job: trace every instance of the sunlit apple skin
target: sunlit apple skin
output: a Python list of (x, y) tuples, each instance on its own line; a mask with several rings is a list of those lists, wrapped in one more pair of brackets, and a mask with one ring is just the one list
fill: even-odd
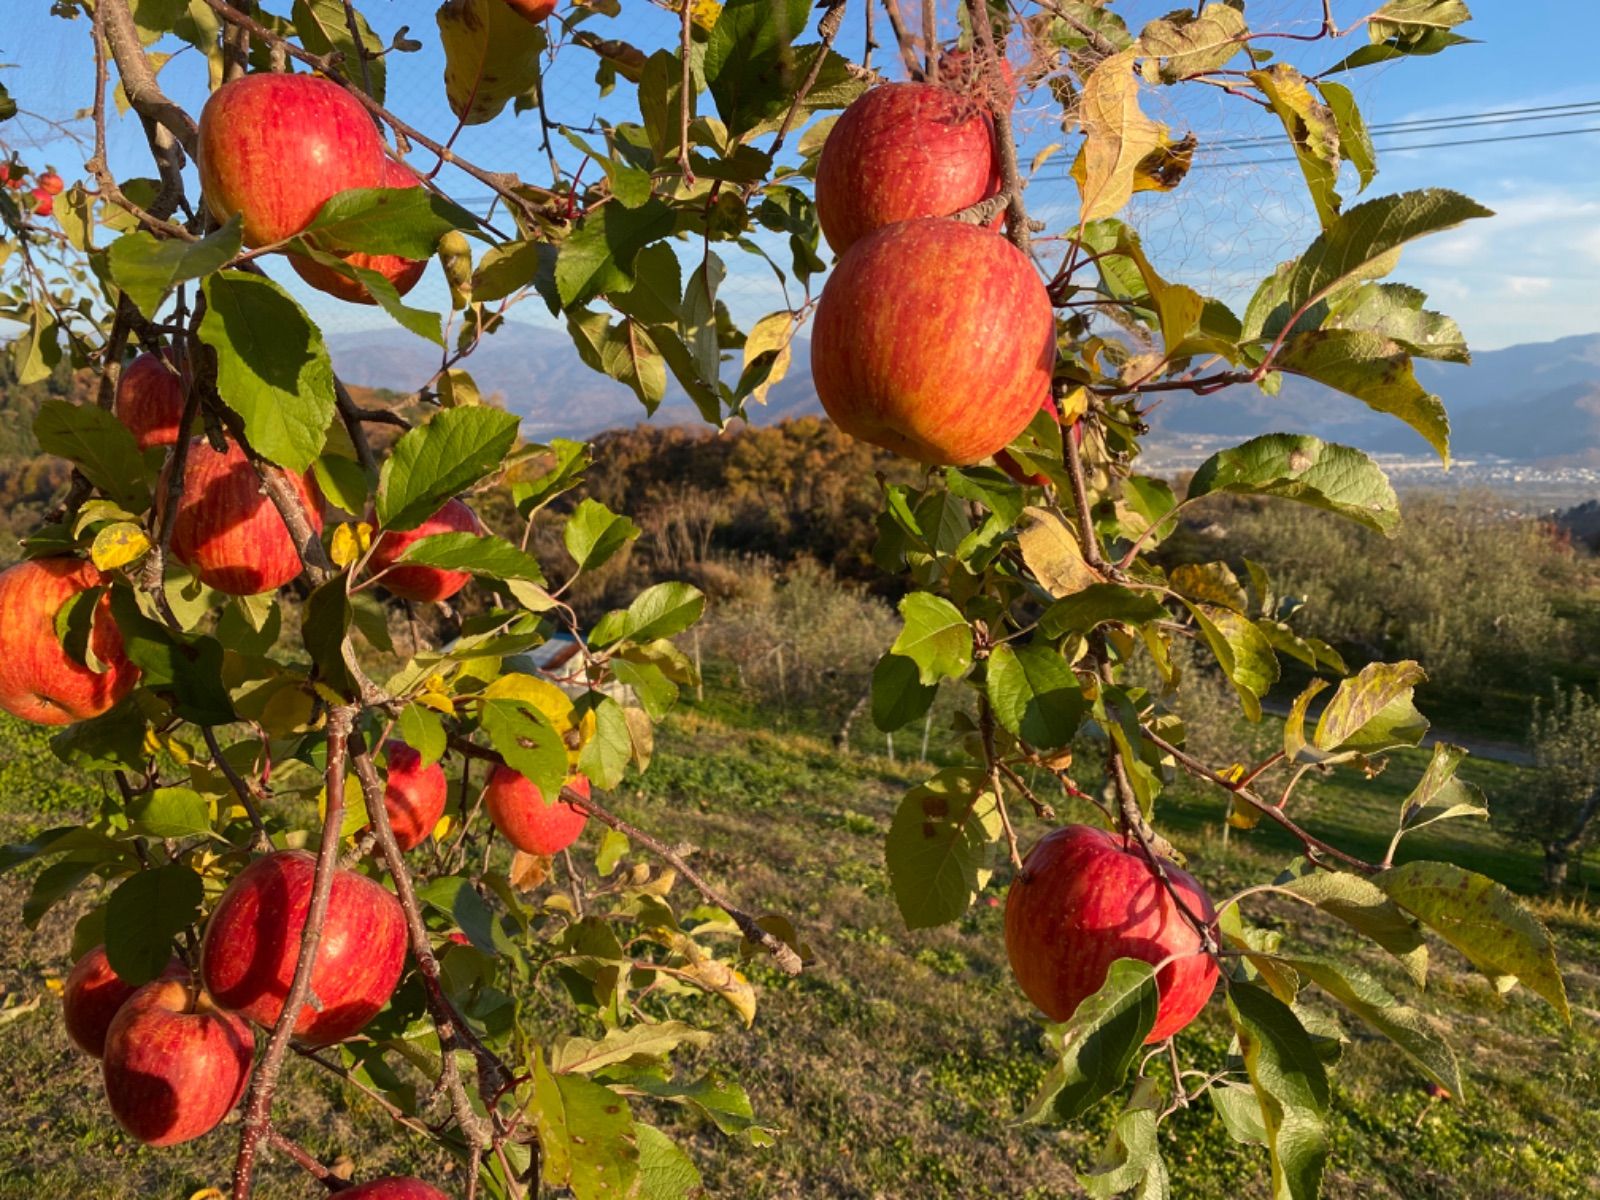
[[(1112, 962), (1120, 958), (1140, 959), (1154, 966), (1177, 954), (1156, 976), (1160, 997), (1156, 1021), (1145, 1043), (1157, 1043), (1189, 1025), (1211, 996), (1219, 976), (1215, 960), (1202, 951), (1202, 941), (1137, 848), (1120, 837), (1098, 829), (1073, 824), (1057, 829), (1033, 846), (1007, 896), (1004, 937), (1012, 971), (1023, 992), (1051, 1020), (1064, 1021), (1104, 983)], [(1212, 902), (1192, 876), (1169, 862), (1163, 867), (1189, 909), (1208, 923), (1216, 921)]]
[[(66, 979), (63, 990), (63, 1019), (69, 1038), (83, 1051), (96, 1058), (103, 1057), (107, 1032), (116, 1014), (137, 989), (117, 975), (109, 963), (104, 945), (98, 945), (88, 952), (76, 963)], [(187, 980), (189, 973), (182, 961), (174, 956), (158, 978), (165, 980)]]
[(309, 75), (264, 73), (247, 75), (223, 85), (207, 100), (200, 117), (198, 166), (206, 204), (219, 221), (242, 215), (244, 245), (255, 247), (281, 241), (303, 231), (327, 200), (343, 190), (382, 186), (385, 157), (377, 128), (363, 106), (348, 91), (325, 79)]
[[(279, 1018), (293, 978), (312, 893), (316, 857), (304, 851), (280, 851), (258, 859), (237, 876), (219, 902), (207, 926), (202, 945), (201, 978), (217, 1003), (241, 1014), (260, 1027), (271, 1028)], [(390, 1000), (403, 969), (407, 940), (404, 914), (396, 897), (378, 883), (349, 870), (339, 869), (334, 877), (329, 907), (310, 987), (321, 1004), (320, 1012), (307, 1002), (296, 1019), (295, 1038), (304, 1045), (327, 1045), (354, 1035)]]
[(184, 401), (182, 382), (178, 371), (156, 354), (144, 353), (135, 358), (123, 371), (117, 385), (115, 400), (115, 415), (134, 436), (140, 450), (175, 444), (179, 440)]
[(445, 1193), (413, 1177), (387, 1177), (366, 1183), (340, 1193), (342, 1200), (450, 1200)]
[(0, 707), (15, 717), (43, 725), (64, 725), (98, 716), (109, 710), (136, 686), (141, 672), (126, 657), (120, 635), (111, 617), (109, 596), (103, 596), (96, 606), (89, 643), (95, 657), (109, 669), (99, 674), (73, 660), (56, 636), (55, 621), (58, 610), (72, 597), (85, 590), (110, 582), (91, 563), (68, 557), (49, 557), (19, 562), (0, 572)]
[(426, 566), (394, 565), (410, 545), (425, 537), (456, 532), (483, 534), (483, 526), (471, 509), (459, 499), (451, 499), (433, 515), (412, 530), (384, 532), (378, 539), (369, 561), (370, 573), (384, 572), (379, 584), (398, 597), (415, 601), (430, 602), (445, 600), (457, 594), (471, 579), (471, 574)]
[(516, 13), (532, 23), (541, 23), (556, 10), (558, 0), (505, 0), (506, 4)]
[(890, 83), (874, 88), (850, 104), (829, 132), (818, 163), (815, 190), (818, 219), (829, 245), (841, 255), (868, 233), (894, 223), (918, 218), (949, 216), (1001, 191), (1001, 177), (991, 118), (983, 101), (944, 87), (926, 83)]
[[(376, 304), (365, 285), (305, 256), (289, 254), (288, 259), (293, 270), (308, 284), (329, 295), (353, 303)], [(349, 252), (340, 256), (353, 265), (376, 271), (389, 281), (402, 296), (412, 289), (426, 270), (427, 260), (413, 260), (394, 255)], [(412, 188), (421, 186), (421, 180), (410, 168), (397, 161), (386, 158), (381, 186), (388, 188)]]
[(391, 827), (400, 849), (405, 852), (422, 843), (438, 824), (447, 802), (447, 782), (443, 770), (437, 762), (424, 767), (420, 753), (401, 741), (391, 740), (384, 744), (387, 772), (384, 803)]
[(242, 1097), (253, 1061), (254, 1039), (247, 1023), (237, 1015), (217, 1009), (189, 983), (163, 979), (139, 988), (112, 1020), (106, 1039), (102, 1072), (108, 1104), (118, 1123), (132, 1136), (151, 1146), (168, 1146), (198, 1138), (217, 1126)]
[(991, 456), (1015, 439), (1049, 397), (1055, 350), (1055, 316), (1044, 285), (1028, 258), (1001, 235), (953, 220), (921, 219), (883, 228), (856, 243), (829, 275), (817, 310), (811, 348), (814, 385), (827, 415), (848, 435), (928, 464), (967, 465)]
[[(528, 778), (500, 764), (491, 773), (483, 794), (491, 821), (513, 846), (530, 854), (553, 855), (570, 846), (580, 836), (587, 821), (587, 814), (567, 801), (559, 800), (553, 804), (546, 804), (541, 792)], [(565, 784), (586, 799), (591, 791), (588, 778), (575, 774)]]
[[(206, 438), (194, 438), (189, 447), (178, 511), (173, 522), (171, 552), (206, 584), (231, 595), (252, 595), (277, 589), (295, 578), (301, 571), (301, 563), (291, 534), (271, 500), (264, 494), (257, 473), (237, 444), (230, 441), (224, 453), (217, 453)], [(322, 525), (320, 492), (311, 476), (291, 476), (315, 529), (320, 532)], [(158, 506), (165, 504), (165, 483), (158, 489)]]

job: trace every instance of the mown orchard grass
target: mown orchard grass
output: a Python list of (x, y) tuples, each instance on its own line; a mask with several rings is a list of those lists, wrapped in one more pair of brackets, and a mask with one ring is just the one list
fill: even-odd
[[(723, 1071), (746, 1082), (760, 1118), (785, 1130), (772, 1149), (753, 1148), (669, 1109), (653, 1115), (689, 1141), (714, 1197), (1048, 1200), (1082, 1195), (1074, 1180), (1116, 1115), (1099, 1107), (1071, 1134), (1014, 1123), (1045, 1071), (1033, 1017), (1010, 981), (1000, 932), (1005, 869), (958, 925), (914, 934), (904, 931), (882, 868), (882, 838), (898, 795), (932, 765), (834, 752), (825, 737), (773, 731), (761, 714), (722, 698), (672, 719), (662, 731), (650, 773), (611, 798), (624, 813), (697, 848), (694, 862), (754, 909), (790, 914), (818, 959), (799, 979), (787, 979), (758, 959), (747, 968), (763, 999), (754, 1030), (743, 1032), (734, 1019), (711, 1049), (685, 1056), (684, 1074)], [(1582, 904), (1534, 902), (1558, 940), (1576, 1012), (1571, 1031), (1521, 989), (1502, 1000), (1449, 949), (1437, 949), (1428, 989), (1411, 1002), (1450, 1026), (1470, 1084), (1466, 1102), (1429, 1099), (1421, 1079), (1388, 1045), (1347, 1020), (1351, 1041), (1335, 1075), (1334, 1164), (1326, 1195), (1399, 1200), (1586, 1197), (1600, 1189), (1600, 1142), (1591, 1115), (1600, 1108), (1600, 922)], [(224, 1181), (237, 1125), (174, 1151), (147, 1151), (120, 1134), (103, 1110), (94, 1066), (68, 1047), (46, 979), (64, 975), (72, 919), (85, 901), (66, 905), (29, 932), (17, 916), (31, 871), (0, 876), (0, 937), (9, 948), (2, 983), (10, 1004), (44, 996), (39, 1008), (0, 1027), (0, 1198), (184, 1196)], [(292, 1063), (303, 1086), (285, 1089), (280, 1113), (288, 1129), (329, 1160), (348, 1154), (362, 1174), (414, 1167), (449, 1189), (460, 1180), (367, 1101)], [(1293, 853), (1271, 828), (1233, 832), (1224, 850), (1216, 796), (1180, 790), (1162, 801), (1166, 821), (1198, 876), (1217, 893), (1267, 876)], [(1374, 781), (1338, 775), (1311, 781), (1297, 805), (1310, 826), (1363, 855), (1381, 855), (1396, 812), (1426, 756), (1404, 754)], [(1178, 1195), (1210, 1200), (1267, 1197), (1261, 1153), (1232, 1144), (1207, 1104), (1176, 1114), (1163, 1135)], [(40, 736), (9, 723), (1, 730), (14, 783), (0, 807), (0, 835), (9, 842), (100, 803), (99, 786), (56, 769)], [(1498, 837), (1491, 826), (1464, 824), (1413, 846), (1529, 889), (1538, 881), (1538, 864), (1523, 848)], [(1358, 945), (1342, 928), (1269, 904), (1251, 913), (1317, 952), (1345, 955)], [(1228, 1046), (1224, 1022), (1214, 1003), (1182, 1040), (1186, 1062), (1202, 1070), (1220, 1064)], [(305, 1180), (274, 1161), (258, 1193), (267, 1200), (303, 1197)], [(1490, 792), (1515, 786), (1521, 769), (1475, 762), (1462, 772)], [(1400, 994), (1407, 985), (1381, 956), (1363, 961)], [(1043, 825), (1023, 813), (1025, 844)], [(1073, 806), (1059, 805), (1061, 819), (1084, 818)]]

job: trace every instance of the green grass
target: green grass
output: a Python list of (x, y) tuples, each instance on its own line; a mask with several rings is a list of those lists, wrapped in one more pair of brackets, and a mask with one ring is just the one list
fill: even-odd
[[(982, 900), (958, 925), (909, 935), (902, 927), (882, 869), (882, 839), (900, 792), (932, 768), (910, 761), (835, 754), (824, 738), (772, 729), (772, 722), (724, 698), (670, 720), (659, 734), (656, 761), (642, 782), (611, 797), (622, 812), (669, 839), (695, 845), (695, 864), (753, 909), (790, 915), (817, 958), (797, 980), (753, 962), (762, 1007), (751, 1031), (730, 1018), (715, 1043), (688, 1056), (687, 1068), (735, 1074), (749, 1087), (759, 1115), (785, 1131), (773, 1148), (755, 1148), (665, 1111), (651, 1115), (691, 1147), (713, 1196), (771, 1200), (892, 1197), (1050, 1200), (1081, 1195), (1074, 1178), (1115, 1114), (1103, 1105), (1073, 1132), (1018, 1127), (1014, 1121), (1044, 1072), (1035, 1023), (1005, 969), (1000, 908)], [(1600, 1035), (1600, 920), (1581, 905), (1539, 905), (1559, 944), (1576, 1013), (1572, 1030), (1520, 989), (1501, 999), (1452, 952), (1439, 948), (1428, 988), (1411, 1002), (1451, 1031), (1471, 1085), (1466, 1102), (1430, 1100), (1419, 1077), (1387, 1046), (1355, 1025), (1336, 1078), (1335, 1157), (1326, 1195), (1367, 1200), (1577, 1198), (1600, 1192)], [(65, 973), (72, 904), (29, 932), (18, 919), (27, 870), (0, 877), (0, 988), (37, 1008), (0, 1027), (0, 1197), (187, 1197), (203, 1186), (225, 1184), (237, 1126), (172, 1151), (145, 1150), (120, 1134), (103, 1111), (93, 1066), (68, 1047), (47, 981)], [(327, 1159), (348, 1153), (364, 1175), (416, 1165), (460, 1197), (460, 1181), (360, 1097), (297, 1070), (279, 1113), (285, 1128)], [(1195, 872), (1216, 892), (1270, 876), (1293, 852), (1273, 828), (1234, 832), (1224, 848), (1216, 798), (1187, 792), (1162, 800), (1162, 815)], [(1375, 780), (1314, 779), (1294, 805), (1309, 826), (1361, 855), (1378, 855), (1423, 756), (1403, 755)], [(1207, 1107), (1178, 1113), (1162, 1134), (1178, 1197), (1251, 1200), (1269, 1195), (1262, 1156), (1231, 1143)], [(0, 835), (10, 840), (99, 801), (96, 787), (68, 778), (37, 753), (40, 740), (0, 725), (0, 739), (17, 748), (0, 768)], [(1538, 881), (1536, 857), (1497, 835), (1491, 822), (1419, 839), (1415, 846), (1528, 889)], [(1253, 918), (1285, 930), (1295, 945), (1341, 956), (1357, 949), (1343, 928), (1270, 903), (1250, 909)], [(1222, 1062), (1228, 1038), (1216, 1003), (1182, 1040), (1184, 1056), (1201, 1069)], [(259, 1196), (287, 1200), (308, 1196), (305, 1178), (271, 1161)], [(1465, 773), (1492, 792), (1517, 785), (1518, 769), (1474, 762)], [(1363, 960), (1397, 992), (1408, 987), (1380, 954)], [(1025, 843), (1043, 830), (1029, 815), (1021, 831)], [(987, 896), (1003, 896), (1003, 872)]]

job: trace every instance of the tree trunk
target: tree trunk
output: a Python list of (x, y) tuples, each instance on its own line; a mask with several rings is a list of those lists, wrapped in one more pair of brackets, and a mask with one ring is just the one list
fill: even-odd
[(847, 714), (833, 739), (834, 750), (843, 751), (848, 749), (850, 732), (855, 721), (869, 706), (871, 698), (871, 691), (870, 687), (861, 696)]
[(1546, 843), (1543, 876), (1544, 887), (1548, 892), (1559, 892), (1565, 886), (1569, 864), (1568, 843), (1564, 841)]

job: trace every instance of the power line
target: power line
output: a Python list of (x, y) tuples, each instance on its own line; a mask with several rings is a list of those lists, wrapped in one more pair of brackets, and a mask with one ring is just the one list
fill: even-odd
[[(1558, 120), (1600, 112), (1600, 100), (1581, 104), (1555, 106), (1545, 109), (1509, 110), (1497, 113), (1463, 114), (1454, 117), (1368, 126), (1368, 132), (1375, 135), (1394, 133), (1431, 132), (1474, 126)], [(1210, 141), (1203, 144), (1208, 149), (1231, 148), (1272, 143), (1281, 140), (1281, 136), (1264, 135)]]
[[(1596, 133), (1600, 133), (1600, 126), (1577, 129), (1550, 131), (1480, 138), (1451, 140), (1438, 142), (1379, 146), (1379, 150), (1398, 152), (1413, 150), (1528, 140)], [(1298, 158), (1290, 157), (1279, 158), (1233, 159), (1194, 164), (1191, 169), (1198, 169), (1298, 162)]]

